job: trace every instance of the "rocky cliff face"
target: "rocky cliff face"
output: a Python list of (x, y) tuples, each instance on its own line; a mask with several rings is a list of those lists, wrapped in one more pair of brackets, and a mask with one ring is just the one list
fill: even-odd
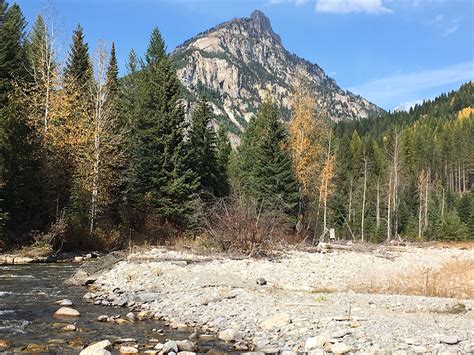
[(219, 120), (225, 122), (231, 131), (237, 135), (242, 132), (250, 118), (256, 113), (264, 97), (269, 94), (280, 104), (284, 118), (289, 118), (291, 88), (295, 78), (301, 76), (307, 79), (312, 86), (318, 105), (332, 120), (355, 119), (383, 113), (380, 108), (361, 97), (341, 89), (334, 80), (328, 77), (320, 67), (290, 53), (283, 47), (279, 35), (273, 32), (269, 19), (260, 11), (254, 11), (249, 18), (240, 18), (229, 21), (200, 34), (177, 47), (171, 55), (177, 69), (178, 75), (187, 91), (186, 94), (190, 109), (200, 95), (205, 94), (212, 104)]

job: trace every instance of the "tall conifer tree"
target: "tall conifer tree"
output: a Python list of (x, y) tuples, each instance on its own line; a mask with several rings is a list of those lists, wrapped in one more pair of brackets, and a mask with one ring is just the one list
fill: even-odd
[(138, 213), (142, 215), (144, 211), (153, 213), (160, 221), (176, 224), (186, 223), (191, 217), (195, 203), (195, 192), (199, 184), (197, 177), (189, 165), (189, 155), (184, 138), (185, 122), (184, 109), (181, 103), (180, 84), (175, 71), (166, 53), (164, 41), (158, 29), (154, 28), (146, 54), (139, 85), (140, 98), (138, 104), (137, 115), (134, 119), (134, 137), (132, 157), (131, 193)]

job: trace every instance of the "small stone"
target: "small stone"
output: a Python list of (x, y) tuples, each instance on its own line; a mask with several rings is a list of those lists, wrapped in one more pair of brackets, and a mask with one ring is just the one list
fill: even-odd
[(412, 346), (412, 351), (417, 354), (420, 353), (424, 354), (423, 353), (427, 352), (427, 348), (424, 346), (414, 346), (413, 348)]
[(182, 351), (178, 352), (178, 355), (196, 355), (196, 352), (185, 351)]
[(77, 262), (75, 263), (81, 262), (85, 259), (84, 258), (80, 256), (76, 256), (75, 258), (74, 256), (73, 262)]
[(76, 331), (76, 326), (73, 324), (70, 324), (66, 325), (63, 329), (63, 331)]
[(187, 325), (185, 323), (179, 322), (172, 322), (169, 326), (173, 329), (183, 329), (187, 328)]
[(115, 323), (119, 325), (123, 325), (129, 323), (129, 321), (125, 319), (119, 318), (117, 319), (115, 319)]
[(80, 312), (72, 308), (67, 307), (63, 307), (59, 309), (54, 313), (54, 316), (59, 317), (78, 317), (80, 316)]
[(105, 322), (109, 321), (109, 317), (106, 315), (100, 315), (97, 319), (98, 322)]
[(179, 351), (182, 352), (193, 352), (198, 349), (197, 348), (195, 343), (189, 340), (183, 340), (179, 341), (176, 341), (177, 346)]
[(136, 339), (132, 338), (121, 338), (117, 340), (116, 343), (136, 343), (137, 341)]
[(461, 340), (458, 336), (444, 336), (440, 339), (440, 343), (442, 343), (450, 345), (454, 345), (458, 344)]
[(67, 299), (63, 299), (58, 301), (55, 303), (61, 306), (68, 307), (73, 305), (73, 302), (71, 300)]
[(130, 321), (134, 321), (135, 320), (135, 316), (133, 312), (129, 312), (126, 316), (126, 318), (130, 320)]
[(150, 318), (151, 315), (149, 311), (140, 311), (142, 312), (138, 312), (136, 316), (136, 319), (140, 321), (145, 320), (149, 318)]
[(342, 329), (334, 331), (331, 335), (334, 338), (341, 338), (348, 334), (349, 334), (352, 332), (348, 329)]
[(145, 293), (141, 293), (137, 295), (137, 297), (138, 301), (146, 303), (151, 302), (152, 302), (159, 299), (159, 293), (153, 293), (147, 292)]
[(49, 351), (49, 347), (46, 345), (32, 344), (28, 344), (28, 345), (24, 351), (24, 352), (29, 353), (48, 353)]
[(119, 350), (119, 354), (122, 355), (134, 354), (138, 353), (138, 351), (135, 347), (127, 346), (121, 346)]
[(154, 355), (158, 354), (158, 351), (154, 350), (146, 350), (145, 349), (144, 354), (149, 354)]
[(232, 341), (241, 340), (243, 336), (242, 333), (237, 330), (233, 329), (226, 329), (226, 330), (219, 332), (218, 337), (221, 340), (228, 341)]
[(110, 351), (104, 350), (112, 344), (109, 340), (104, 340), (99, 342), (98, 342), (91, 345), (81, 351), (79, 355), (110, 355)]
[(175, 341), (169, 340), (164, 344), (162, 350), (160, 350), (164, 353), (169, 353), (172, 351), (176, 353), (178, 352), (178, 347)]
[(320, 335), (321, 336), (311, 337), (306, 340), (304, 348), (305, 348), (305, 351), (309, 351), (315, 349), (322, 348), (329, 340), (327, 337)]
[(159, 343), (156, 345), (155, 345), (154, 349), (160, 351), (163, 349), (164, 345), (165, 344)]
[(257, 285), (263, 286), (267, 284), (267, 281), (263, 278), (258, 278), (256, 281)]
[(0, 339), (0, 350), (5, 348), (9, 346), (9, 344), (7, 340), (5, 339)]
[(352, 348), (349, 346), (341, 342), (342, 343), (336, 343), (331, 346), (331, 351), (335, 354), (345, 354), (351, 351)]
[(268, 330), (278, 329), (282, 327), (291, 323), (291, 319), (289, 315), (285, 313), (281, 313), (270, 317), (265, 320), (260, 324), (263, 329)]

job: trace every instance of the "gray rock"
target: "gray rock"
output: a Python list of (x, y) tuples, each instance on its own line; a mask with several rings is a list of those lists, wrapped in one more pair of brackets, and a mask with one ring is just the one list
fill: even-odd
[(111, 353), (105, 349), (111, 345), (111, 343), (109, 340), (104, 340), (99, 342), (98, 342), (91, 345), (87, 347), (80, 352), (80, 355), (108, 355)]
[(179, 340), (181, 341), (176, 341), (176, 344), (180, 352), (193, 352), (197, 350), (196, 344), (193, 342), (189, 340)]
[(278, 329), (282, 327), (291, 323), (291, 319), (289, 315), (286, 313), (279, 313), (281, 314), (276, 314), (266, 319), (260, 324), (263, 329), (268, 330)]
[(106, 315), (100, 315), (97, 319), (98, 322), (105, 322), (109, 321), (109, 317)]
[(78, 317), (80, 316), (80, 312), (72, 308), (66, 307), (61, 307), (61, 308), (57, 310), (54, 314), (55, 317)]
[(338, 339), (336, 338), (341, 338), (352, 332), (351, 330), (347, 329), (341, 329), (334, 331), (331, 335), (332, 337)]
[(331, 346), (331, 352), (335, 354), (345, 354), (351, 351), (352, 349), (352, 348), (344, 343), (340, 342), (342, 343), (336, 343)]
[(71, 300), (67, 299), (63, 299), (58, 301), (55, 303), (61, 306), (68, 307), (73, 305), (73, 302)]
[(444, 336), (440, 339), (440, 343), (442, 343), (450, 345), (454, 345), (458, 344), (461, 340), (458, 336)]
[(141, 293), (136, 296), (138, 302), (152, 302), (159, 299), (159, 295), (158, 293), (144, 292), (145, 293)]
[(167, 353), (173, 352), (176, 353), (178, 352), (178, 347), (176, 342), (171, 340), (169, 340), (164, 344), (162, 349), (161, 351), (166, 354)]
[(241, 332), (235, 329), (226, 329), (226, 330), (219, 332), (218, 337), (220, 340), (229, 341), (234, 341), (241, 340), (243, 336)]
[(304, 348), (305, 348), (305, 351), (308, 351), (316, 349), (323, 348), (325, 344), (325, 343), (330, 342), (328, 338), (322, 335), (314, 337), (311, 337), (306, 340)]

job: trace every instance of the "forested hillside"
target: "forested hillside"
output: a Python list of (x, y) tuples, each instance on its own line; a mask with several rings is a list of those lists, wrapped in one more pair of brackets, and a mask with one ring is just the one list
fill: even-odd
[(52, 23), (39, 15), (29, 34), (20, 8), (0, 0), (0, 249), (30, 244), (54, 249), (110, 249), (125, 247), (130, 241), (160, 243), (186, 238), (224, 250), (239, 250), (249, 254), (265, 252), (276, 241), (295, 235), (306, 241), (316, 241), (333, 227), (338, 238), (379, 242), (400, 237), (417, 240), (473, 238), (474, 232), (474, 199), (473, 195), (474, 163), (472, 144), (474, 140), (474, 92), (472, 83), (465, 84), (457, 91), (415, 107), (407, 113), (397, 112), (381, 117), (334, 124), (325, 114), (304, 78), (292, 86), (290, 122), (283, 123), (280, 103), (268, 95), (250, 120), (239, 147), (232, 151), (225, 126), (215, 129), (218, 119), (206, 98), (202, 96), (189, 121), (185, 116), (182, 87), (159, 30), (153, 30), (146, 53), (142, 56), (130, 51), (126, 75), (120, 79), (114, 44), (99, 43), (97, 53), (91, 54), (81, 25), (75, 29), (65, 64), (59, 61)]
[(472, 82), (463, 85), (460, 89), (415, 106), (408, 112), (395, 112), (380, 118), (338, 123), (334, 128), (338, 143), (337, 161), (338, 165), (334, 183), (338, 188), (333, 197), (332, 206), (335, 219), (342, 230), (346, 224), (345, 235), (352, 233), (362, 239), (378, 241), (398, 235), (412, 239), (462, 239), (474, 236), (474, 200), (472, 190), (474, 174), (474, 86)]

